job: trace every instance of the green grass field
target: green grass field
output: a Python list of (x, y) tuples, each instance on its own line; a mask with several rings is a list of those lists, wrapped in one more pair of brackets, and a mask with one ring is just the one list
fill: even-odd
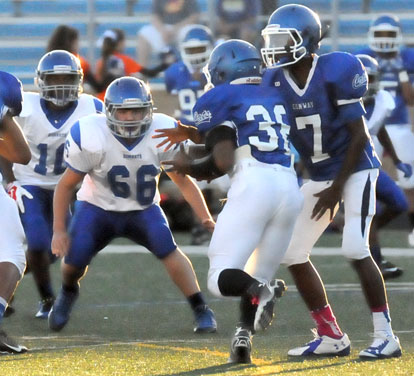
[[(315, 256), (314, 260), (326, 284), (330, 300), (342, 329), (348, 333), (353, 345), (352, 354), (344, 358), (296, 360), (289, 359), (286, 354), (289, 348), (300, 345), (311, 339), (310, 329), (314, 326), (285, 269), (281, 269), (279, 277), (286, 279), (289, 290), (278, 303), (275, 323), (267, 331), (254, 336), (252, 365), (226, 365), (230, 341), (238, 313), (237, 300), (216, 299), (207, 293), (211, 307), (215, 310), (219, 328), (217, 334), (197, 335), (192, 333), (193, 321), (192, 313), (185, 300), (169, 280), (161, 264), (149, 254), (102, 254), (95, 259), (81, 285), (81, 294), (68, 325), (59, 333), (50, 332), (46, 322), (34, 318), (38, 299), (31, 276), (26, 276), (18, 288), (14, 304), (17, 313), (4, 320), (4, 329), (31, 349), (22, 356), (0, 356), (1, 375), (170, 375), (273, 375), (277, 374), (300, 375), (414, 375), (414, 258), (389, 258), (405, 268), (403, 277), (387, 283), (394, 329), (402, 342), (404, 354), (402, 358), (372, 362), (363, 362), (358, 359), (358, 352), (372, 341), (370, 334), (372, 330), (371, 318), (355, 276), (346, 260), (338, 256)], [(208, 265), (207, 257), (190, 255), (204, 292)], [(59, 287), (59, 264), (52, 266), (55, 288)], [(323, 244), (329, 246), (337, 244), (338, 237), (326, 237)]]

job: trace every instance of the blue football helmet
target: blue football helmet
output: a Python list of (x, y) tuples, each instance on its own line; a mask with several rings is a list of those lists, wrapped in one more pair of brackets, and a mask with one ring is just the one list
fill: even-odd
[(368, 89), (363, 99), (369, 99), (374, 98), (379, 88), (379, 65), (376, 59), (368, 55), (364, 54), (357, 54), (356, 56), (361, 62), (365, 68), (368, 76)]
[(369, 45), (372, 50), (376, 52), (394, 52), (398, 51), (402, 42), (402, 38), (401, 27), (400, 22), (397, 16), (391, 15), (384, 15), (378, 17), (371, 23), (368, 34), (368, 39)]
[(184, 63), (193, 68), (191, 69), (197, 70), (201, 69), (206, 63), (213, 48), (214, 42), (212, 33), (210, 29), (203, 25), (190, 25), (183, 30), (183, 36), (180, 43), (180, 51), (181, 57)]
[(226, 41), (215, 47), (210, 56), (208, 63), (203, 69), (207, 82), (206, 89), (225, 83), (235, 84), (238, 83), (260, 83), (261, 79), (261, 60), (260, 55), (256, 48), (250, 43), (240, 40), (233, 39)]
[(66, 105), (70, 102), (76, 101), (82, 92), (83, 73), (79, 59), (74, 55), (67, 51), (63, 50), (54, 50), (44, 55), (39, 62), (36, 71), (35, 83), (39, 88), (41, 97), (47, 101), (51, 102), (57, 106), (61, 107)]
[[(108, 87), (106, 91), (104, 101), (106, 112), (108, 126), (113, 134), (123, 138), (134, 139), (144, 135), (151, 125), (153, 113), (153, 102), (151, 93), (149, 87), (142, 80), (132, 77), (122, 77), (113, 81)], [(134, 109), (141, 119), (127, 120), (119, 120), (117, 113), (119, 109)]]
[(303, 5), (289, 4), (281, 7), (273, 12), (269, 19), (268, 24), (262, 31), (262, 35), (264, 39), (264, 46), (261, 50), (263, 60), (268, 68), (285, 66), (294, 64), (305, 56), (312, 54), (319, 48), (322, 35), (322, 29), (319, 17), (315, 12)]

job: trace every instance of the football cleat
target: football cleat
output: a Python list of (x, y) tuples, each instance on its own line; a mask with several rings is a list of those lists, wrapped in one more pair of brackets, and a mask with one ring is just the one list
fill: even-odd
[(19, 345), (14, 339), (9, 337), (4, 331), (0, 331), (0, 353), (3, 354), (20, 354), (24, 353), (28, 351), (28, 349), (24, 346)]
[(195, 309), (195, 317), (196, 325), (194, 329), (194, 333), (212, 333), (216, 332), (217, 328), (217, 324), (215, 318), (214, 313), (207, 305), (203, 305), (203, 306)]
[(235, 334), (232, 339), (229, 360), (228, 358), (228, 363), (251, 363), (251, 354), (252, 336), (252, 332), (249, 330), (241, 327), (237, 327)]
[(384, 280), (392, 278), (396, 278), (402, 275), (403, 273), (403, 269), (395, 265), (388, 261), (384, 260), (382, 260), (379, 266), (381, 272), (384, 279)]
[(363, 350), (359, 353), (359, 357), (363, 359), (373, 359), (371, 360), (398, 357), (402, 356), (402, 351), (398, 337), (392, 334), (391, 335), (383, 334), (375, 334), (373, 343), (367, 349)]
[(9, 304), (6, 309), (4, 313), (3, 317), (9, 317), (15, 313), (15, 308)]
[(79, 293), (78, 291), (74, 292), (66, 292), (61, 289), (52, 308), (49, 313), (48, 320), (49, 328), (54, 331), (60, 331), (66, 325), (69, 320), (71, 311), (75, 302), (78, 297)]
[(274, 307), (276, 299), (281, 297), (287, 288), (283, 280), (279, 280), (275, 279), (268, 283), (259, 285), (258, 293), (256, 296), (258, 300), (257, 308), (254, 321), (254, 331), (262, 331), (271, 325), (274, 315)]
[(350, 354), (350, 350), (351, 346), (348, 336), (344, 333), (342, 337), (338, 339), (333, 338), (325, 335), (319, 336), (316, 329), (313, 329), (314, 339), (303, 346), (292, 349), (288, 351), (288, 356), (346, 356)]
[(37, 313), (35, 315), (36, 318), (45, 319), (47, 319), (50, 311), (52, 308), (55, 299), (54, 297), (50, 297), (42, 300), (39, 302), (39, 309)]

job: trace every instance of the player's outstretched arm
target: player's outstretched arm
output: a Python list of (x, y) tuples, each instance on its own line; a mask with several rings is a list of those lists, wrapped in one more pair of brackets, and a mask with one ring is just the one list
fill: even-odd
[(189, 139), (195, 143), (198, 144), (202, 143), (202, 137), (198, 131), (196, 127), (192, 126), (183, 125), (179, 120), (177, 123), (178, 124), (176, 128), (172, 128), (156, 129), (155, 132), (159, 133), (151, 137), (156, 138), (166, 138), (156, 146), (159, 147), (166, 145), (164, 150), (167, 151), (173, 146), (188, 139)]
[(198, 187), (194, 182), (189, 176), (185, 176), (172, 172), (166, 172), (171, 179), (178, 187), (182, 193), (184, 198), (190, 205), (199, 219), (203, 226), (212, 232), (214, 228), (215, 223), (209, 211), (202, 193)]
[(9, 161), (13, 163), (28, 164), (31, 158), (31, 153), (26, 139), (20, 127), (10, 114), (6, 114), (0, 121), (0, 130), (1, 134), (0, 141), (0, 155)]
[(73, 194), (78, 184), (83, 180), (84, 174), (75, 171), (69, 168), (67, 168), (58, 183), (55, 189), (53, 201), (53, 211), (54, 215), (53, 220), (53, 234), (51, 246), (52, 248), (52, 253), (59, 257), (62, 257), (66, 255), (68, 251), (70, 243), (70, 239), (67, 232), (67, 225), (66, 220)]

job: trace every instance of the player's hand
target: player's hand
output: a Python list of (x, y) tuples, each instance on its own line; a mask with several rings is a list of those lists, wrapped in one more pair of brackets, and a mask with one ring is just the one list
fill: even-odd
[(396, 164), (396, 168), (404, 173), (404, 178), (409, 178), (411, 177), (413, 172), (412, 169), (411, 165), (406, 163), (400, 162)]
[(173, 171), (178, 173), (182, 175), (186, 175), (190, 174), (191, 168), (191, 164), (192, 160), (186, 152), (185, 152), (183, 144), (180, 144), (180, 151), (175, 155), (174, 160), (164, 161), (162, 161), (162, 165), (167, 165), (171, 167), (167, 167), (167, 171)]
[(208, 231), (212, 233), (214, 231), (215, 225), (215, 221), (211, 218), (207, 218), (209, 219), (206, 219), (201, 222), (204, 228), (208, 230)]
[(179, 143), (188, 139), (188, 127), (182, 125), (180, 121), (177, 121), (177, 128), (171, 128), (157, 129), (155, 130), (158, 134), (152, 136), (152, 138), (165, 138), (163, 141), (156, 145), (157, 149), (165, 145), (164, 151), (168, 150), (173, 146)]
[(63, 257), (67, 255), (69, 249), (70, 243), (70, 239), (68, 233), (65, 231), (54, 231), (51, 244), (52, 253), (57, 256), (59, 257)]
[(33, 199), (33, 197), (31, 193), (21, 186), (19, 182), (18, 181), (14, 181), (8, 184), (7, 183), (6, 189), (9, 196), (14, 200), (15, 200), (21, 213), (25, 213), (25, 208), (24, 206), (23, 197), (27, 197), (29, 199)]
[(323, 216), (327, 210), (330, 210), (330, 221), (333, 220), (335, 208), (340, 201), (341, 200), (342, 190), (337, 187), (333, 185), (332, 186), (318, 193), (314, 194), (314, 196), (319, 198), (312, 212), (311, 219), (319, 220)]

